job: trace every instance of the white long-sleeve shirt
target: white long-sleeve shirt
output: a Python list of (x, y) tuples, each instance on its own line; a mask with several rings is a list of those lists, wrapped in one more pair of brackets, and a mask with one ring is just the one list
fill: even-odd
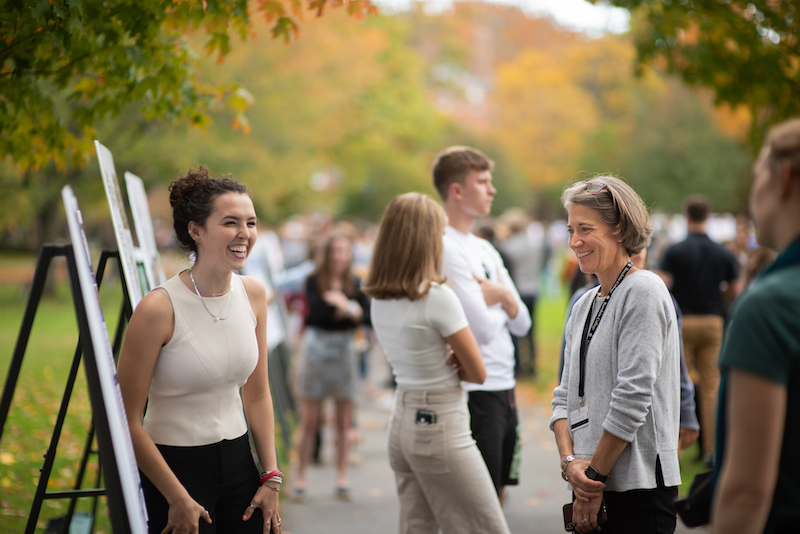
[[(525, 336), (531, 325), (531, 318), (516, 289), (496, 249), (487, 241), (472, 234), (464, 234), (447, 225), (443, 239), (444, 247), (443, 261), (446, 284), (454, 289), (464, 308), (471, 329), (478, 343), (487, 373), (484, 384), (461, 383), (466, 390), (497, 391), (509, 390), (515, 387), (514, 368), (514, 349), (510, 334)], [(512, 320), (499, 304), (487, 306), (480, 285), (473, 275), (503, 284), (510, 290), (518, 305), (518, 312)]]

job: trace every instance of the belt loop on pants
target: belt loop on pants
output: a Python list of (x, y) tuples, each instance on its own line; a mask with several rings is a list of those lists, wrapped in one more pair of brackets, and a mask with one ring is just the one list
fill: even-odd
[(429, 390), (424, 390), (423, 393), (423, 406), (427, 407), (428, 405), (427, 397), (428, 391)]

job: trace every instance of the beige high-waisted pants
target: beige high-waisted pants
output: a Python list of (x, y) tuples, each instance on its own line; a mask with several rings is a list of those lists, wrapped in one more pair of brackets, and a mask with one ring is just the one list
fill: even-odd
[[(389, 452), (390, 464), (395, 473), (400, 506), (400, 534), (437, 533), (441, 529), (442, 534), (493, 533), (510, 533), (486, 466), (472, 436), (465, 391), (460, 387), (432, 390), (412, 390), (397, 387), (389, 430)], [(418, 409), (436, 413), (436, 423), (427, 425), (416, 424), (415, 419)]]
[(722, 340), (724, 320), (720, 315), (684, 315), (682, 323), (682, 333), (685, 363), (690, 371), (694, 368), (699, 376), (700, 411), (701, 418), (700, 423), (702, 434), (702, 450), (705, 455), (714, 454), (715, 450), (717, 398), (720, 380), (720, 372), (718, 364), (718, 359)]

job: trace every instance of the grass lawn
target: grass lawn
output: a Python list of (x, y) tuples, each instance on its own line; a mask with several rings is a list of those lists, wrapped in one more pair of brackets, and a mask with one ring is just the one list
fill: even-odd
[[(38, 481), (44, 454), (48, 448), (77, 343), (77, 327), (69, 284), (63, 281), (56, 283), (55, 295), (43, 298), (39, 305), (11, 407), (0, 444), (0, 513), (3, 532), (20, 532), (24, 530)], [(70, 402), (48, 487), (49, 491), (73, 489), (92, 414), (84, 372), (81, 367)], [(4, 385), (24, 314), (27, 298), (23, 285), (16, 281), (9, 283), (0, 278), (0, 374)], [(121, 286), (107, 277), (106, 286), (100, 289), (107, 323), (112, 331), (116, 327), (121, 301)], [(46, 528), (47, 520), (66, 514), (68, 504), (67, 500), (44, 500), (36, 530)], [(106, 514), (104, 499), (100, 499), (95, 532), (111, 532)], [(91, 455), (83, 487), (93, 487), (97, 474), (97, 455)], [(16, 256), (10, 260), (0, 259), (0, 268), (13, 263), (15, 271), (23, 259)], [(80, 499), (77, 510), (87, 512), (91, 509), (91, 499)], [(28, 259), (32, 273), (34, 259)]]

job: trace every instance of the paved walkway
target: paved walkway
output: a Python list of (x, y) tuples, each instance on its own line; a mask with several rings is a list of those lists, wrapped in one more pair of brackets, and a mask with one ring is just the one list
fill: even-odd
[[(341, 502), (334, 497), (335, 475), (333, 437), (330, 426), (325, 429), (322, 464), (309, 468), (307, 498), (303, 504), (289, 501), (287, 492), (282, 495), (282, 515), (286, 534), (391, 534), (397, 532), (399, 507), (392, 472), (389, 466), (386, 449), (387, 427), (390, 413), (391, 391), (367, 388), (358, 410), (358, 419), (363, 440), (353, 450), (353, 464), (350, 474), (353, 502)], [(525, 401), (525, 395), (517, 395), (522, 425), (522, 461), (519, 487), (507, 487), (505, 513), (511, 532), (515, 534), (548, 533), (564, 533), (561, 507), (572, 497), (560, 477), (559, 459), (552, 434), (548, 427), (549, 405), (531, 400)], [(372, 359), (373, 376), (388, 376), (388, 369), (382, 361)], [(684, 534), (691, 532), (679, 522), (677, 533)], [(287, 480), (286, 489), (290, 488), (291, 480)]]

